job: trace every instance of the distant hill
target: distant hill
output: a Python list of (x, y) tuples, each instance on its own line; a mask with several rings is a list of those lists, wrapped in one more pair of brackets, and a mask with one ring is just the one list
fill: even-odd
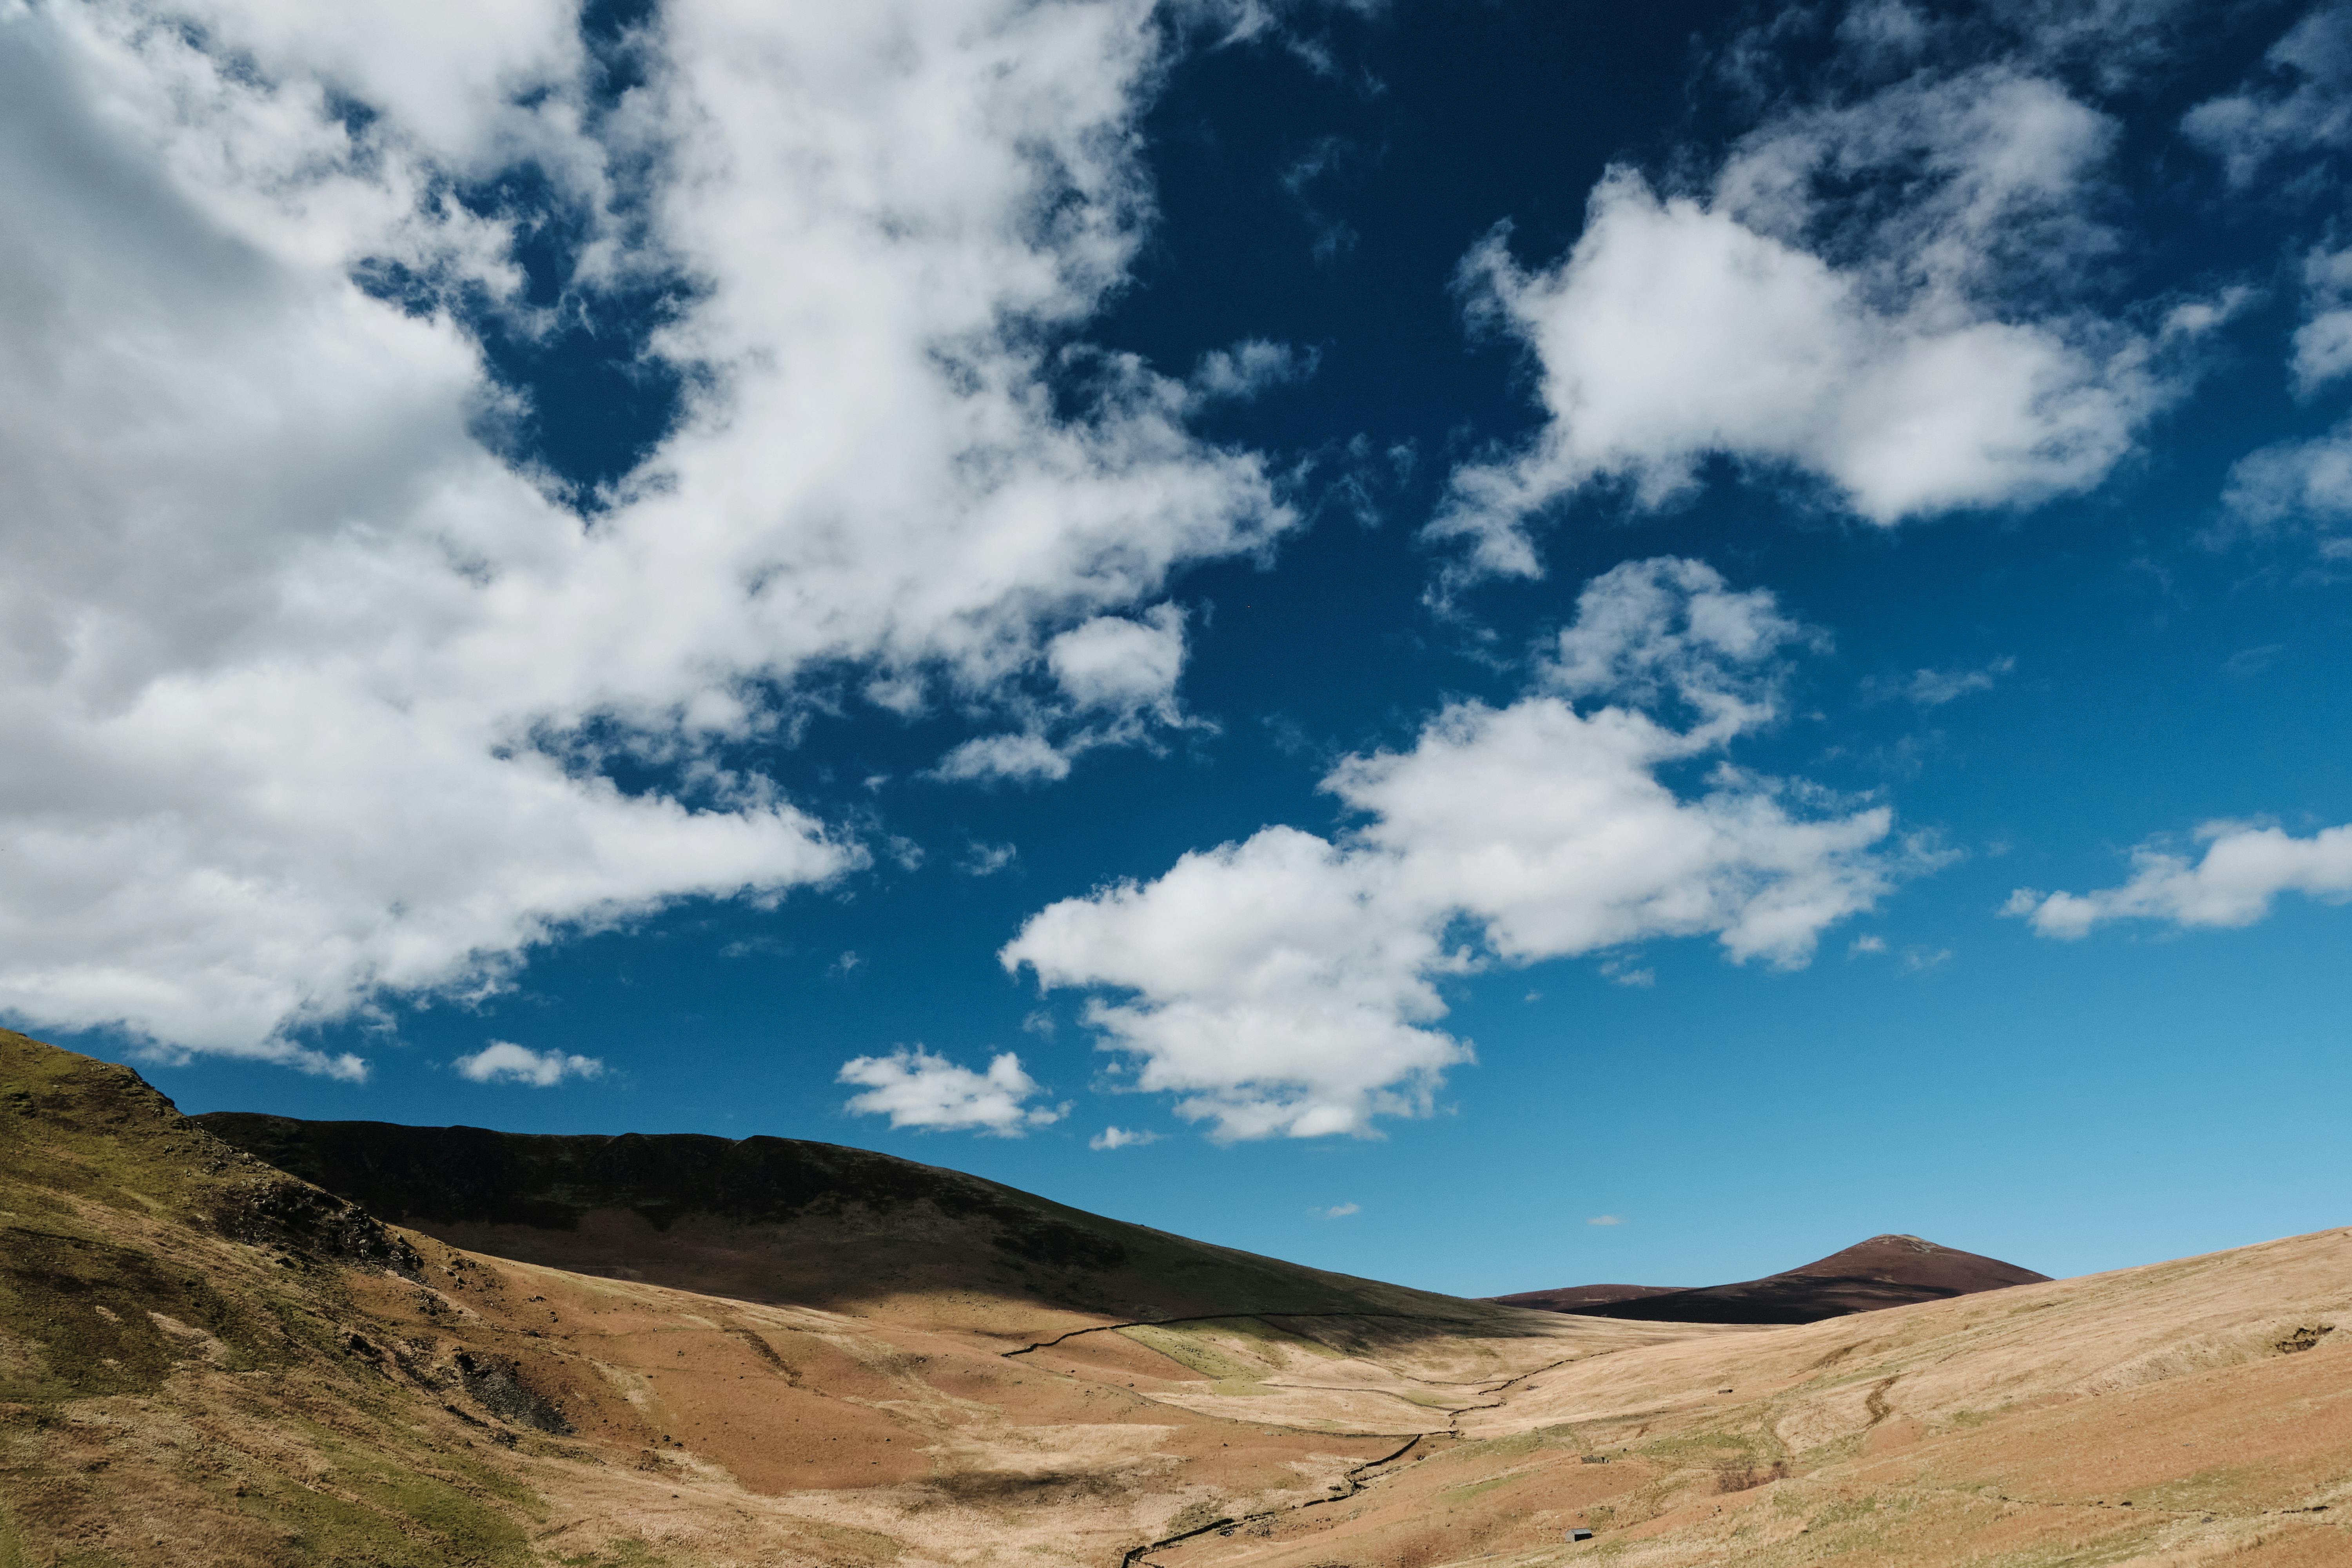
[(310, 1121), (245, 1112), (211, 1112), (193, 1119), (215, 1137), (387, 1220), (475, 1252), (746, 1300), (852, 1309), (864, 1302), (980, 1296), (1139, 1320), (1238, 1312), (1352, 1313), (1505, 1326), (1511, 1309), (1323, 1271), (1106, 1218), (977, 1177), (859, 1149), (766, 1136), (734, 1141), (692, 1134), (541, 1135), (361, 1121)]
[(1591, 1315), (1597, 1305), (1648, 1297), (1683, 1293), (1688, 1287), (1660, 1287), (1622, 1284), (1595, 1284), (1525, 1292), (1492, 1298), (1497, 1303), (1538, 1310)]
[(1526, 1292), (1490, 1299), (1498, 1303), (1584, 1315), (1660, 1322), (1765, 1325), (1809, 1323), (1835, 1317), (2048, 1280), (2050, 1277), (2002, 1261), (1944, 1247), (1908, 1235), (1881, 1235), (1802, 1267), (1759, 1279), (1695, 1289), (1601, 1285)]

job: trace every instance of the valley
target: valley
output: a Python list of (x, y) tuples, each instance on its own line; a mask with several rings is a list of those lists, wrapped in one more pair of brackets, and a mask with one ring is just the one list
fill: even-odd
[(180, 1114), (131, 1071), (0, 1033), (0, 1564), (906, 1564), (1046, 1563), (1425, 1568), (1452, 1564), (2244, 1563), (2267, 1568), (2352, 1562), (2352, 1232), (2336, 1230), (2100, 1276), (2024, 1284), (1785, 1326), (1643, 1321), (1477, 1302), (1324, 1273), (1111, 1221), (966, 1176), (854, 1151), (775, 1140), (561, 1139)]

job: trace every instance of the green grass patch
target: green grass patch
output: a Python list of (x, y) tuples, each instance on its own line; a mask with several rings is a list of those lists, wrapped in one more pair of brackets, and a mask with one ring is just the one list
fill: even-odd
[(1227, 1353), (1184, 1331), (1151, 1325), (1136, 1325), (1117, 1330), (1120, 1334), (1152, 1350), (1201, 1376), (1215, 1380), (1255, 1381), (1264, 1369), (1246, 1365)]
[(1518, 1472), (1512, 1472), (1444, 1489), (1441, 1495), (1454, 1500), (1465, 1501), (1495, 1489), (1518, 1479)]
[(661, 1568), (670, 1561), (640, 1538), (625, 1538), (606, 1542), (600, 1550), (575, 1555), (558, 1554), (553, 1560), (562, 1568)]
[(278, 1336), (267, 1332), (201, 1274), (169, 1265), (152, 1254), (61, 1232), (0, 1226), (0, 1330), (37, 1348), (42, 1365), (37, 1372), (0, 1379), (0, 1400), (38, 1405), (63, 1399), (152, 1392), (177, 1363), (204, 1354), (197, 1343), (165, 1331), (149, 1316), (151, 1309), (212, 1336), (224, 1346), (224, 1369), (241, 1372), (274, 1363)]

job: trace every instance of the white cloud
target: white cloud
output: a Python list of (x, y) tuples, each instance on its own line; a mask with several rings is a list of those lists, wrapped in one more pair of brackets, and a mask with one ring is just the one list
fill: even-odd
[(964, 874), (977, 878), (992, 876), (1011, 867), (1018, 858), (1017, 847), (1010, 843), (992, 845), (972, 843), (956, 868)]
[(2260, 531), (2300, 523), (2323, 531), (2352, 516), (2352, 420), (2345, 420), (2319, 437), (2305, 440), (2278, 443), (2252, 452), (2233, 464), (2223, 497), (2225, 506), (2235, 520)]
[[(1049, 679), (1050, 639), (1152, 602), (1182, 563), (1257, 550), (1292, 522), (1255, 458), (1190, 436), (1194, 392), (1129, 358), (1057, 349), (1124, 278), (1150, 207), (1132, 131), (1162, 46), (1139, 5), (912, 0), (854, 8), (667, 4), (639, 41), (646, 84), (608, 113), (592, 103), (575, 11), (551, 0), (479, 10), (364, 3), (324, 17), (269, 0), (0, 8), (0, 1011), (18, 1020), (319, 1066), (292, 1037), (391, 996), (494, 989), (533, 945), (694, 897), (767, 899), (856, 869), (867, 854), (730, 760), (727, 746), (791, 733), (809, 672), (864, 670), (873, 700), (980, 712)], [(647, 353), (690, 386), (677, 426), (587, 522), (478, 437), (522, 416), (445, 304), (476, 284), (526, 331), (512, 220), (470, 215), (442, 193), (518, 167), (541, 171), (591, 233), (567, 288), (688, 284)], [(1139, 671), (1066, 659), (1090, 691), (1163, 689), (1173, 610), (1138, 620)], [(667, 787), (625, 792), (603, 768), (614, 748), (666, 769)], [(428, 292), (386, 301), (352, 280), (387, 263)], [(1013, 745), (978, 762), (1067, 772)]]
[[(1447, 1012), (1436, 982), (1496, 962), (1515, 964), (1610, 950), (1656, 937), (1714, 934), (1733, 960), (1803, 964), (1823, 928), (1874, 903), (1895, 872), (1883, 849), (1890, 812), (1834, 806), (1809, 790), (1718, 765), (1695, 797), (1677, 795), (1659, 775), (1774, 719), (1777, 656), (1804, 635), (1762, 594), (1734, 594), (1702, 563), (1662, 559), (1624, 564), (1589, 584), (1536, 689), (1506, 709), (1455, 703), (1425, 725), (1412, 750), (1347, 757), (1322, 785), (1365, 820), (1338, 842), (1286, 826), (1267, 826), (1244, 842), (1189, 853), (1152, 883), (1122, 882), (1040, 910), (1000, 955), (1008, 969), (1033, 968), (1043, 986), (1092, 989), (1087, 1016), (1108, 1047), (1131, 1058), (1138, 1089), (1178, 1095), (1177, 1111), (1226, 1139), (1368, 1132), (1378, 1116), (1425, 1113), (1445, 1069), (1471, 1058), (1470, 1047), (1434, 1026)], [(1629, 697), (1681, 717), (1681, 728), (1624, 702)], [(1606, 694), (1622, 700), (1580, 710), (1570, 699)], [(1454, 936), (1457, 921), (1475, 932), (1473, 946)]]
[(2294, 334), (2292, 366), (2298, 394), (2306, 396), (2352, 370), (2352, 248), (2337, 251), (2315, 250), (2306, 258), (2304, 270), (2306, 319)]
[(1076, 757), (1102, 746), (1153, 742), (1156, 731), (1214, 727), (1183, 714), (1175, 694), (1186, 655), (1183, 610), (1163, 603), (1138, 617), (1099, 616), (1055, 637), (1044, 646), (1044, 661), (1059, 696), (1024, 700), (1024, 730), (972, 739), (953, 749), (931, 770), (931, 777), (950, 781), (1041, 783), (1066, 778)]
[(1350, 1202), (1329, 1206), (1310, 1208), (1308, 1212), (1311, 1216), (1326, 1220), (1346, 1217), (1361, 1213), (1361, 1205)]
[(1612, 1215), (1603, 1215), (1589, 1217), (1585, 1222), (1588, 1226), (1617, 1226), (1624, 1223), (1622, 1217)]
[(2112, 237), (2082, 216), (2116, 128), (2050, 80), (1996, 65), (1942, 79), (1916, 75), (1853, 104), (1789, 111), (1738, 144), (1706, 197), (1661, 196), (1633, 170), (1613, 168), (1591, 193), (1585, 232), (1565, 258), (1529, 273), (1512, 259), (1500, 229), (1468, 255), (1459, 275), (1475, 316), (1519, 338), (1535, 355), (1545, 426), (1528, 447), (1458, 468), (1433, 532), (1470, 545), (1470, 570), (1530, 574), (1540, 569), (1525, 527), (1533, 513), (1595, 481), (1621, 482), (1640, 506), (1659, 507), (1691, 490), (1710, 455), (1818, 478), (1842, 507), (1881, 526), (1955, 509), (2020, 506), (2095, 486), (2133, 447), (2138, 426), (2176, 388), (2153, 367), (2158, 343), (2050, 298), (2074, 266), (2112, 246)]
[(1044, 734), (1032, 731), (978, 737), (957, 745), (932, 769), (932, 775), (946, 781), (1008, 781), (1019, 783), (1051, 783), (1067, 777), (1071, 768), (1070, 757)]
[[(2352, 420), (2346, 420), (2317, 437), (2273, 444), (2248, 454), (2233, 465), (2223, 496), (2226, 508), (2236, 521), (2260, 532), (2298, 523), (2325, 531), (2352, 515)], [(2297, 395), (2307, 397), (2352, 371), (2352, 247), (2338, 251), (2315, 250), (2306, 257), (2304, 269), (2305, 319), (2294, 336), (2290, 366)]]
[(1056, 637), (1045, 646), (1046, 662), (1056, 682), (1075, 707), (1125, 715), (1144, 710), (1170, 710), (1185, 655), (1182, 612), (1175, 606), (1162, 604), (1139, 619), (1101, 616)]
[(979, 1130), (1004, 1136), (1019, 1136), (1026, 1129), (1058, 1121), (1069, 1107), (1029, 1106), (1041, 1089), (1022, 1068), (1015, 1052), (996, 1055), (985, 1073), (975, 1072), (918, 1047), (898, 1048), (886, 1057), (858, 1057), (843, 1064), (836, 1079), (866, 1089), (845, 1102), (845, 1108), (855, 1113), (888, 1115), (892, 1128), (914, 1128), (927, 1131)]
[(1243, 400), (1254, 398), (1268, 389), (1311, 376), (1316, 365), (1316, 355), (1299, 353), (1286, 345), (1250, 339), (1234, 345), (1232, 349), (1213, 351), (1202, 356), (1192, 380), (1196, 395), (1203, 397)]
[(2352, 826), (2327, 828), (2300, 838), (2275, 827), (2217, 820), (2201, 826), (2195, 835), (2206, 847), (2195, 860), (2150, 843), (2132, 851), (2133, 874), (2123, 886), (2080, 894), (2018, 889), (2002, 912), (2027, 920), (2037, 934), (2065, 940), (2079, 940), (2099, 924), (2116, 920), (2150, 920), (2185, 927), (2243, 927), (2263, 920), (2281, 893), (2298, 892), (2332, 903), (2352, 899)]
[(1922, 668), (1896, 681), (1877, 679), (1865, 682), (1866, 694), (1877, 697), (1900, 697), (1925, 710), (1939, 707), (1973, 693), (1991, 689), (1999, 679), (2015, 670), (2015, 658), (2005, 655), (1980, 668), (1943, 670)]
[(2231, 182), (2242, 185), (2251, 183), (2273, 158), (2314, 151), (2342, 151), (2352, 147), (2352, 8), (2341, 5), (2315, 9), (2298, 21), (2267, 53), (2263, 80), (2196, 107), (2183, 120), (2183, 132), (2221, 158)]
[(601, 1059), (553, 1050), (541, 1053), (510, 1042), (494, 1041), (478, 1052), (457, 1058), (453, 1064), (461, 1076), (475, 1083), (511, 1082), (549, 1089), (571, 1079), (594, 1079), (603, 1076), (605, 1068)]
[(1613, 984), (1630, 988), (1643, 989), (1654, 988), (1656, 982), (1655, 971), (1649, 967), (1636, 965), (1633, 962), (1620, 955), (1612, 955), (1601, 961), (1600, 967), (1602, 974)]
[(1114, 1151), (1121, 1148), (1141, 1146), (1159, 1142), (1160, 1134), (1155, 1131), (1131, 1131), (1111, 1124), (1087, 1142), (1089, 1149), (1099, 1151)]

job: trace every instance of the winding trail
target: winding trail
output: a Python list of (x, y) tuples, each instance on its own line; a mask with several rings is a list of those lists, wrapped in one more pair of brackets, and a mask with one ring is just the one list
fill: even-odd
[(1215, 1520), (1200, 1527), (1132, 1548), (1121, 1558), (1121, 1568), (1135, 1568), (1150, 1552), (1211, 1532), (1305, 1511), (1309, 1509), (1348, 1500), (1362, 1489), (1361, 1477), (1369, 1471), (1403, 1457), (1421, 1442), (1424, 1434), (1416, 1434), (1395, 1451), (1350, 1468), (1328, 1496), (1289, 1506)]
[[(1123, 1554), (1119, 1568), (1153, 1568), (1145, 1561), (1150, 1552), (1215, 1531), (1234, 1530), (1251, 1523), (1289, 1516), (1354, 1497), (1370, 1484), (1365, 1476), (1403, 1457), (1433, 1433), (1415, 1434), (1396, 1450), (1349, 1468), (1329, 1495), (1285, 1507), (1217, 1519), (1201, 1526), (1134, 1547)], [(1466, 1441), (1458, 1427), (1462, 1415), (1503, 1406), (1511, 1389), (1531, 1378), (1587, 1359), (1591, 1355), (1570, 1355), (1504, 1379), (1449, 1385), (1475, 1388), (1481, 1394), (1496, 1396), (1486, 1403), (1466, 1405), (1448, 1411), (1447, 1436)], [(1237, 1316), (1268, 1318), (1404, 1317), (1401, 1315), (1354, 1313), (1251, 1313), (1165, 1320), (1166, 1323), (1216, 1321)], [(1061, 1338), (1113, 1328), (1154, 1325), (1118, 1324), (1076, 1331)], [(1458, 1320), (1412, 1319), (1415, 1321), (1462, 1321)], [(1025, 1349), (1045, 1348), (1042, 1343)]]

